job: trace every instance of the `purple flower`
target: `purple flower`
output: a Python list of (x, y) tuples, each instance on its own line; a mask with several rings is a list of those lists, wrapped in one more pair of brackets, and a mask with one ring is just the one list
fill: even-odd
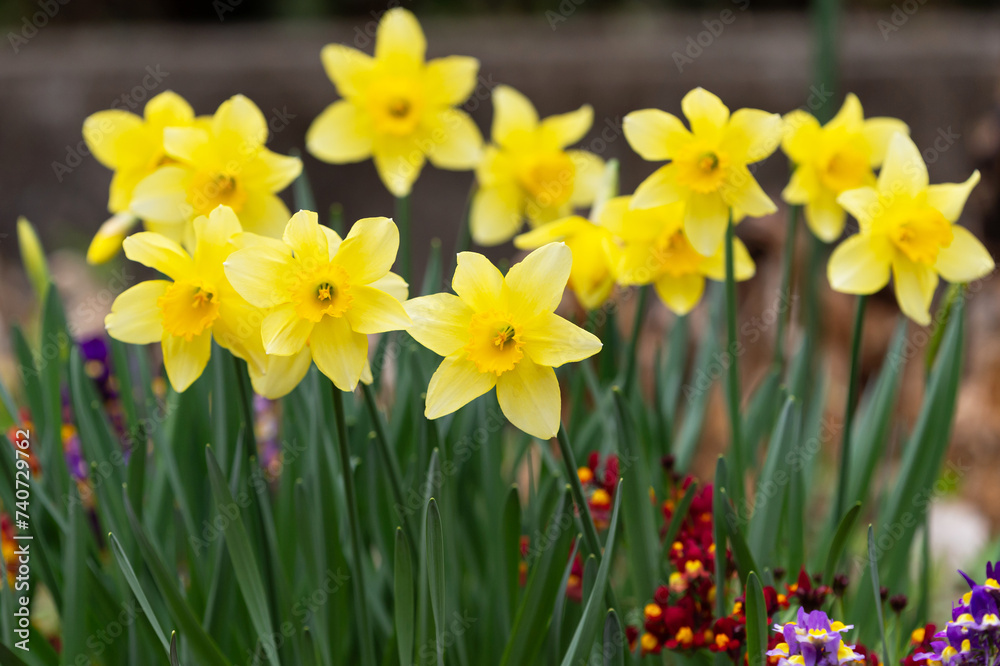
[(807, 613), (800, 607), (796, 621), (775, 625), (774, 630), (782, 633), (785, 641), (766, 654), (779, 657), (779, 666), (840, 666), (845, 663), (864, 660), (863, 656), (854, 651), (854, 647), (843, 643), (841, 634), (854, 627), (837, 621), (831, 622), (826, 613), (818, 610)]

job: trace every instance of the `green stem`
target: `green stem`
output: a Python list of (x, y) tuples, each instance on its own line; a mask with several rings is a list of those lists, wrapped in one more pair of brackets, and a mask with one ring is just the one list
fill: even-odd
[[(384, 464), (389, 471), (391, 486), (395, 501), (400, 506), (405, 506), (405, 494), (403, 490), (402, 476), (396, 455), (389, 445), (383, 422), (378, 410), (374, 391), (371, 386), (362, 382), (361, 386), (368, 413), (374, 428), (376, 446)], [(401, 522), (411, 548), (415, 548), (416, 538), (409, 523), (404, 518)]]
[(400, 248), (399, 257), (400, 274), (407, 283), (411, 283), (412, 273), (411, 264), (412, 256), (411, 239), (410, 208), (409, 195), (395, 198), (395, 219), (399, 232), (399, 242)]
[(622, 384), (623, 390), (627, 392), (631, 390), (636, 370), (637, 362), (638, 341), (642, 326), (644, 312), (648, 298), (649, 289), (649, 285), (642, 285), (638, 291), (638, 300), (636, 306), (636, 311), (627, 352), (626, 362)]
[(792, 305), (791, 293), (792, 289), (792, 278), (798, 217), (801, 209), (799, 205), (791, 205), (789, 209), (786, 231), (785, 245), (783, 249), (781, 283), (779, 295), (784, 311), (779, 310), (775, 340), (774, 361), (778, 368), (784, 368), (786, 357), (784, 352), (785, 332), (791, 317)]
[(354, 570), (351, 576), (361, 651), (361, 662), (363, 666), (372, 666), (376, 664), (373, 639), (370, 626), (370, 616), (368, 611), (362, 551), (362, 535), (348, 444), (342, 392), (333, 385), (333, 399), (338, 441), (338, 451), (340, 459), (351, 532), (351, 545)]
[(589, 551), (600, 560), (602, 551), (598, 535), (578, 474), (578, 466), (564, 426), (560, 425), (557, 438), (562, 459), (567, 473), (572, 495), (580, 513), (584, 531), (584, 540)]
[(253, 393), (248, 384), (248, 379), (240, 361), (235, 355), (229, 354), (233, 362), (235, 372), (238, 379), (243, 426), (247, 445), (246, 454), (250, 458), (258, 454), (256, 442), (255, 423), (253, 408)]
[(725, 238), (725, 283), (727, 330), (727, 354), (729, 358), (728, 379), (728, 406), (731, 431), (732, 458), (734, 469), (731, 478), (733, 489), (732, 497), (736, 506), (740, 506), (744, 498), (744, 474), (745, 466), (743, 455), (741, 435), (740, 395), (736, 309), (736, 289), (734, 265), (734, 226), (731, 210)]
[(852, 428), (859, 381), (860, 367), (860, 354), (862, 343), (864, 314), (867, 301), (867, 295), (860, 295), (857, 299), (857, 304), (853, 328), (847, 394), (843, 424), (843, 432), (840, 461), (838, 486), (836, 500), (834, 507), (834, 521), (838, 521), (843, 513), (846, 500), (848, 483), (851, 448)]

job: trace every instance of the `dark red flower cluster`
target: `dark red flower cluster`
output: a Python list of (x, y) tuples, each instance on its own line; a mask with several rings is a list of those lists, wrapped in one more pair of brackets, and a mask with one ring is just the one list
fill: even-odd
[(798, 603), (807, 613), (821, 609), (831, 591), (830, 587), (821, 583), (821, 577), (817, 574), (813, 579), (809, 576), (803, 566), (800, 570), (796, 583), (787, 584), (788, 596)]
[(602, 531), (608, 528), (613, 500), (619, 477), (619, 461), (617, 456), (613, 454), (606, 456), (603, 460), (598, 452), (591, 452), (588, 457), (587, 466), (579, 468), (577, 472), (582, 485), (593, 520), (598, 531)]
[[(724, 653), (736, 660), (745, 639), (745, 620), (742, 598), (737, 599), (730, 614), (724, 617), (715, 617), (716, 574), (715, 569), (715, 545), (713, 537), (712, 486), (708, 485), (697, 491), (672, 543), (668, 545), (668, 558), (676, 570), (669, 576), (669, 584), (658, 588), (651, 603), (644, 607), (644, 632), (640, 638), (643, 654), (659, 653), (663, 650), (707, 650)], [(694, 480), (689, 476), (675, 486), (663, 503), (664, 533), (673, 519), (678, 504)], [(768, 585), (764, 590), (769, 617), (780, 609), (788, 606), (786, 597)], [(732, 572), (731, 555), (727, 551), (724, 577)]]

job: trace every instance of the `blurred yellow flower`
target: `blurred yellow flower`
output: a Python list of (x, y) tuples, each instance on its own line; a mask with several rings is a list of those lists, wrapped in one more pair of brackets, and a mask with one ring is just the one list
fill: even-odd
[(357, 221), (343, 240), (332, 230), (319, 224), (317, 213), (299, 210), (288, 222), (282, 240), (258, 239), (233, 253), (225, 262), (225, 271), (236, 290), (254, 306), (268, 310), (261, 324), (262, 341), (267, 355), (292, 357), (308, 351), (318, 367), (340, 390), (352, 391), (362, 377), (367, 363), (368, 335), (406, 328), (411, 321), (396, 295), (405, 292), (405, 283), (389, 270), (395, 260), (399, 242), (397, 226), (388, 218), (368, 218)]
[(590, 357), (601, 349), (600, 339), (555, 314), (571, 271), (572, 253), (563, 243), (552, 243), (534, 251), (503, 275), (485, 256), (470, 252), (460, 252), (452, 285), (456, 295), (444, 293), (412, 299), (405, 304), (414, 324), (407, 330), (419, 342), (444, 358), (432, 377), (427, 390), (425, 414), (430, 420), (449, 414), (496, 386), (499, 405), (510, 422), (525, 432), (544, 440), (555, 436), (560, 426), (560, 388), (553, 368)]
[(984, 246), (965, 228), (954, 224), (960, 216), (969, 194), (980, 178), (978, 170), (964, 183), (929, 185), (928, 173), (920, 152), (908, 136), (898, 132), (892, 138), (875, 187), (864, 187), (847, 191), (838, 196), (838, 202), (859, 222), (860, 232), (846, 239), (833, 252), (828, 265), (828, 275), (831, 286), (838, 291), (855, 294), (872, 294), (886, 286), (892, 273), (897, 301), (904, 314), (922, 326), (930, 323), (929, 308), (940, 276), (949, 282), (964, 283), (984, 277), (994, 269), (994, 261)]
[(100, 163), (114, 172), (110, 188), (108, 208), (114, 216), (103, 224), (89, 247), (87, 258), (90, 263), (103, 263), (117, 254), (121, 247), (121, 242), (139, 220), (128, 211), (134, 189), (139, 182), (159, 167), (172, 161), (165, 151), (163, 135), (166, 127), (189, 127), (197, 122), (190, 105), (179, 95), (169, 90), (153, 97), (146, 105), (142, 117), (125, 110), (113, 109), (96, 112), (84, 121), (83, 136), (89, 150)]
[(470, 214), (471, 235), (479, 245), (495, 245), (510, 240), (519, 230), (526, 216), (533, 227), (568, 216), (574, 207), (586, 206), (594, 202), (599, 190), (604, 166), (603, 161), (591, 152), (565, 149), (578, 141), (590, 130), (593, 120), (593, 110), (588, 104), (572, 112), (551, 116), (540, 121), (536, 109), (526, 97), (511, 87), (500, 85), (493, 90), (494, 114), (492, 129), (492, 144), (487, 147), (477, 170), (479, 188), (473, 199)]
[(116, 339), (133, 344), (161, 343), (167, 376), (176, 391), (183, 392), (201, 375), (210, 357), (212, 339), (253, 366), (263, 362), (263, 354), (254, 352), (253, 324), (258, 319), (253, 309), (231, 286), (223, 271), (223, 262), (236, 248), (232, 241), (242, 232), (239, 220), (230, 208), (221, 206), (194, 221), (194, 252), (190, 253), (174, 241), (154, 232), (141, 232), (124, 239), (124, 250), (128, 258), (155, 269), (169, 278), (140, 282), (117, 297), (104, 323), (109, 334)]
[(393, 8), (385, 13), (378, 26), (374, 57), (340, 44), (328, 44), (320, 53), (327, 74), (343, 99), (327, 107), (314, 121), (307, 133), (307, 148), (317, 159), (338, 164), (357, 162), (373, 157), (377, 171), (388, 190), (397, 198), (408, 195), (427, 158), (438, 168), (454, 170), (472, 170), (480, 158), (482, 141), (480, 132), (468, 114), (453, 107), (467, 100), (476, 86), (479, 63), (474, 57), (454, 56), (425, 61), (426, 41), (420, 25), (412, 13), (402, 8)]
[[(623, 196), (611, 200), (605, 207), (600, 222), (623, 243), (615, 269), (618, 282), (623, 285), (640, 285), (653, 284), (660, 298), (670, 310), (679, 315), (687, 314), (698, 304), (704, 291), (706, 278), (718, 281), (725, 280), (725, 247), (721, 246), (710, 256), (701, 255), (691, 244), (683, 231), (684, 215), (684, 203), (676, 203), (645, 209), (631, 209), (631, 197)], [(734, 237), (734, 271), (736, 281), (748, 281), (755, 273), (755, 265), (742, 241)]]
[(782, 121), (779, 115), (753, 109), (740, 109), (732, 114), (717, 96), (701, 88), (696, 88), (685, 95), (680, 106), (690, 125), (690, 132), (675, 115), (654, 109), (645, 109), (628, 113), (623, 122), (625, 136), (632, 148), (643, 158), (650, 161), (671, 160), (668, 164), (654, 172), (637, 189), (631, 203), (633, 208), (648, 208), (684, 201), (684, 232), (693, 247), (702, 255), (713, 256), (722, 243), (732, 208), (734, 222), (745, 215), (758, 217), (776, 212), (775, 205), (759, 186), (748, 166), (769, 156), (781, 141)]
[(273, 237), (278, 237), (290, 213), (276, 194), (289, 185), (301, 172), (301, 159), (274, 153), (264, 146), (269, 134), (267, 121), (257, 106), (245, 96), (237, 95), (222, 103), (209, 122), (189, 127), (169, 127), (164, 130), (164, 148), (170, 161), (136, 184), (129, 210), (148, 224), (155, 223), (158, 231), (177, 241), (183, 240), (190, 232), (189, 222), (200, 215), (206, 215), (220, 205), (228, 206), (238, 215), (244, 230)]
[(864, 118), (862, 106), (855, 94), (848, 94), (842, 107), (835, 117), (822, 127), (808, 111), (796, 110), (786, 115), (782, 149), (796, 167), (781, 197), (787, 202), (804, 206), (806, 222), (814, 234), (825, 242), (833, 242), (843, 233), (846, 213), (837, 201), (837, 196), (846, 190), (875, 185), (874, 169), (882, 164), (892, 135), (898, 132), (908, 134), (908, 126), (898, 119), (885, 117)]

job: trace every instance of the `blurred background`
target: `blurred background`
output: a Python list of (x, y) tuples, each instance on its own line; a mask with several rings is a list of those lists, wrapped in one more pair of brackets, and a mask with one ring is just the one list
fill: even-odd
[[(622, 191), (631, 191), (654, 167), (631, 152), (620, 130), (624, 113), (652, 105), (678, 114), (681, 95), (698, 84), (718, 94), (733, 108), (749, 106), (782, 113), (828, 100), (836, 110), (848, 90), (858, 94), (868, 115), (893, 115), (906, 121), (929, 166), (932, 182), (964, 180), (975, 167), (984, 173), (962, 219), (997, 256), (1000, 240), (1000, 9), (996, 0), (855, 0), (843, 4), (837, 23), (837, 85), (830, 88), (813, 84), (816, 36), (824, 26), (811, 21), (806, 0), (676, 0), (620, 2), (609, 0), (444, 0), (408, 2), (229, 0), (127, 2), (123, 0), (5, 0), (0, 6), (0, 277), (0, 355), (5, 378), (13, 373), (7, 328), (30, 321), (34, 305), (17, 257), (14, 222), (22, 214), (38, 227), (75, 328), (83, 334), (99, 331), (113, 296), (136, 281), (139, 269), (122, 261), (98, 268), (86, 267), (81, 254), (105, 217), (110, 173), (89, 155), (80, 132), (85, 116), (114, 105), (140, 113), (147, 99), (169, 88), (181, 94), (203, 115), (237, 92), (252, 98), (272, 123), (271, 148), (281, 153), (302, 150), (308, 125), (337, 96), (318, 59), (323, 44), (340, 41), (370, 52), (379, 16), (400, 4), (416, 12), (428, 36), (429, 57), (468, 54), (481, 59), (480, 83), (466, 107), (488, 137), (492, 111), (488, 92), (501, 82), (527, 93), (543, 116), (593, 104), (596, 123), (581, 145), (607, 159), (620, 159)], [(961, 544), (965, 553), (985, 544), (1000, 514), (1000, 287), (992, 276), (979, 283), (971, 299), (967, 367), (951, 453), (961, 480), (938, 504), (932, 518), (933, 544)], [(776, 303), (786, 210), (777, 199), (789, 173), (779, 153), (765, 162), (758, 177), (781, 209), (775, 216), (743, 223), (739, 229), (758, 263), (758, 276), (741, 287), (741, 318), (752, 323)], [(473, 178), (472, 173), (440, 171), (427, 167), (412, 195), (415, 252), (423, 252), (433, 237), (441, 239), (446, 255), (453, 247)], [(346, 220), (393, 213), (393, 203), (370, 162), (336, 167), (302, 156), (320, 211), (342, 204)], [(831, 414), (842, 414), (853, 301), (826, 291), (823, 304)], [(872, 299), (865, 334), (863, 370), (866, 377), (878, 369), (899, 312), (890, 293)], [(917, 359), (909, 364), (900, 403), (904, 423), (913, 423), (922, 390), (924, 331), (910, 328)], [(772, 330), (765, 325), (742, 361), (746, 392), (761, 380), (770, 358)], [(647, 317), (641, 344), (650, 358), (671, 320), (657, 302)], [(726, 436), (721, 392), (712, 407), (720, 415), (704, 436), (700, 466), (710, 462)], [(510, 245), (488, 250), (493, 258), (514, 256)], [(826, 271), (800, 261), (797, 271)], [(804, 257), (806, 240), (800, 232), (798, 257)]]

